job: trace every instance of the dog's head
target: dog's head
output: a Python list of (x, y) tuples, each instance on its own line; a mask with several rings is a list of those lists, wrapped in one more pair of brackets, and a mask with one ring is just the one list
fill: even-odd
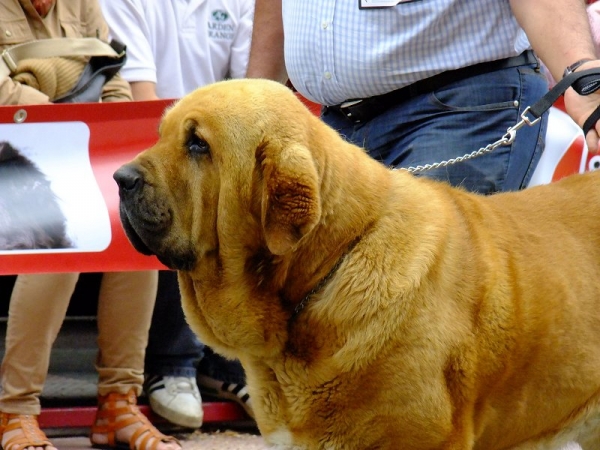
[(323, 155), (315, 154), (320, 146), (312, 144), (322, 138), (319, 133), (332, 133), (330, 129), (316, 127), (312, 121), (319, 122), (289, 89), (277, 83), (264, 80), (231, 80), (200, 88), (179, 101), (165, 113), (160, 126), (158, 143), (115, 172), (114, 177), (119, 186), (121, 219), (128, 237), (137, 250), (146, 254), (155, 254), (167, 266), (180, 270), (192, 270), (200, 259), (223, 251), (263, 246), (274, 255), (280, 255), (290, 251), (319, 221), (321, 214), (321, 199), (319, 194)]

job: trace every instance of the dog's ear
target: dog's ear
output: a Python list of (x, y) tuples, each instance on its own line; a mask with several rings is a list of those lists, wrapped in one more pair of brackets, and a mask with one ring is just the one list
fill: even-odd
[(299, 240), (313, 229), (320, 219), (321, 213), (321, 206), (318, 176), (314, 160), (309, 150), (303, 146), (295, 143), (286, 145), (272, 142), (263, 142), (256, 151), (256, 159), (262, 180), (261, 197), (261, 219), (267, 245), (272, 254), (282, 255), (292, 250)]

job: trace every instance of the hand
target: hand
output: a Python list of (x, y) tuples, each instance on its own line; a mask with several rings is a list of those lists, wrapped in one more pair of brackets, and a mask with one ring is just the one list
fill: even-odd
[(31, 2), (34, 7), (38, 13), (41, 17), (45, 17), (48, 13), (54, 4), (55, 4), (56, 0), (31, 0)]
[[(581, 128), (587, 119), (600, 105), (600, 90), (586, 96), (579, 95), (573, 88), (568, 88), (564, 95), (565, 107), (567, 112)], [(600, 119), (590, 130), (585, 137), (589, 151), (593, 154), (600, 154)], [(600, 67), (600, 61), (590, 61), (576, 71)]]

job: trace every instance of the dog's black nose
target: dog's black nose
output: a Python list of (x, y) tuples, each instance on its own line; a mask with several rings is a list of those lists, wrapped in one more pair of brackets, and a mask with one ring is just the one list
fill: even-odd
[(116, 181), (121, 191), (133, 191), (140, 188), (143, 183), (142, 173), (134, 166), (130, 164), (126, 164), (119, 168), (113, 175), (114, 180)]

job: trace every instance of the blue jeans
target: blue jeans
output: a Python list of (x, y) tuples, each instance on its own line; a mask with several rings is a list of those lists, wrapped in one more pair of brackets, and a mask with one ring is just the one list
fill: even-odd
[(149, 336), (146, 352), (145, 367), (145, 373), (151, 375), (195, 377), (197, 365), (203, 356), (203, 345), (192, 331), (187, 323), (182, 308), (176, 271), (160, 271), (157, 296)]
[[(349, 141), (366, 149), (370, 155), (387, 166), (404, 168), (443, 161), (458, 157), (479, 149), (499, 140), (509, 128), (517, 123), (524, 109), (539, 100), (548, 90), (547, 82), (536, 65), (529, 65), (500, 70), (464, 79), (443, 87), (433, 92), (414, 97), (395, 106), (365, 123), (355, 124), (338, 111), (323, 108), (322, 120), (338, 131)], [(526, 186), (543, 151), (547, 117), (547, 112), (538, 123), (532, 126), (525, 125), (517, 133), (515, 141), (511, 145), (499, 147), (492, 152), (465, 162), (416, 174), (433, 178), (483, 194), (521, 189)]]
[(232, 383), (245, 384), (245, 373), (239, 361), (230, 361), (213, 352), (209, 347), (205, 347), (198, 339), (187, 323), (182, 308), (176, 271), (160, 271), (159, 276), (157, 296), (150, 329), (145, 361), (145, 374), (150, 375), (196, 377), (198, 372), (221, 381)]

